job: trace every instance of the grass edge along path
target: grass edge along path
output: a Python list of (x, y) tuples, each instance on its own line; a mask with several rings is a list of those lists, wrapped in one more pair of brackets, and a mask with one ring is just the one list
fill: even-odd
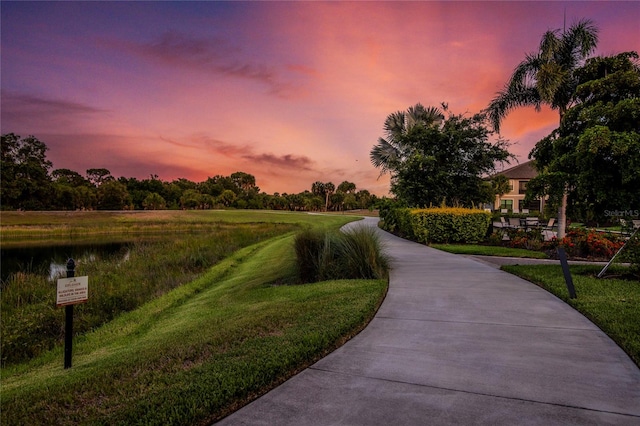
[[(560, 265), (503, 265), (501, 269), (527, 280), (550, 292), (581, 313), (591, 321), (620, 346), (640, 368), (640, 288), (638, 281), (612, 278), (600, 279), (594, 277), (603, 267), (588, 265), (571, 265), (570, 270), (578, 298), (570, 300)], [(609, 273), (615, 273), (616, 269), (612, 267)], [(624, 273), (625, 269), (621, 266), (619, 273)]]
[(472, 255), (495, 256), (508, 257), (527, 258), (548, 259), (549, 257), (544, 252), (525, 249), (496, 246), (492, 246), (472, 244), (431, 244), (430, 247), (455, 254)]
[(68, 371), (63, 369), (61, 347), (28, 363), (5, 369), (2, 373), (2, 424), (45, 424), (55, 419), (58, 424), (203, 424), (220, 418), (275, 386), (337, 347), (364, 327), (373, 316), (386, 294), (387, 282), (382, 280), (333, 281), (301, 285), (277, 285), (280, 279), (291, 277), (294, 259), (291, 233), (244, 249), (214, 267), (200, 278), (121, 317), (74, 342), (74, 367)]

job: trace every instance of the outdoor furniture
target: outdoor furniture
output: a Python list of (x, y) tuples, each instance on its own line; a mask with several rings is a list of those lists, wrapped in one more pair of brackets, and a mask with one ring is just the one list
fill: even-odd
[(554, 231), (554, 227), (556, 227), (556, 220), (555, 218), (551, 218), (547, 224), (548, 225), (546, 225), (542, 227), (542, 231), (543, 237), (545, 241), (549, 241), (556, 237), (557, 237), (557, 233)]
[(539, 219), (536, 217), (527, 217), (526, 219), (526, 223), (528, 227), (535, 227), (539, 226)]
[(528, 231), (539, 227), (539, 221), (537, 217), (526, 217), (524, 220), (524, 226)]
[(521, 223), (520, 222), (520, 218), (516, 218), (510, 217), (512, 218), (508, 218), (510, 227), (513, 228), (520, 228)]
[(640, 220), (632, 220), (633, 228), (634, 230), (640, 228)]
[(547, 224), (547, 225), (542, 228), (545, 230), (553, 230), (553, 229), (556, 225), (555, 221), (557, 220), (555, 218), (551, 218)]

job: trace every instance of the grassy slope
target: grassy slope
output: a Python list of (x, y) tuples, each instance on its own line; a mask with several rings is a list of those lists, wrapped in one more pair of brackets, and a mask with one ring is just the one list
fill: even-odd
[[(599, 279), (594, 276), (603, 268), (599, 266), (571, 266), (572, 277), (577, 295), (577, 299), (569, 299), (568, 292), (562, 271), (559, 265), (515, 265), (511, 266), (503, 266), (502, 269), (533, 282), (554, 294), (583, 314), (593, 322), (617, 343), (640, 367), (640, 286), (638, 281), (611, 278)], [(616, 270), (612, 267), (610, 273)]]
[[(95, 424), (191, 424), (214, 420), (251, 398), (265, 391), (334, 348), (362, 327), (373, 315), (387, 290), (385, 281), (337, 281), (295, 286), (273, 285), (293, 275), (292, 235), (287, 235), (241, 250), (212, 269), (198, 280), (183, 286), (133, 312), (123, 315), (95, 332), (78, 339), (74, 344), (74, 367), (68, 371), (62, 368), (62, 349), (55, 350), (28, 363), (8, 368), (2, 372), (2, 424), (45, 424), (56, 418), (62, 424), (88, 423)], [(321, 226), (335, 227), (345, 219), (334, 221), (323, 217)]]
[(536, 251), (516, 248), (493, 246), (489, 246), (469, 244), (431, 244), (430, 246), (434, 248), (456, 254), (475, 255), (497, 256), (510, 257), (547, 259), (548, 257), (545, 253)]

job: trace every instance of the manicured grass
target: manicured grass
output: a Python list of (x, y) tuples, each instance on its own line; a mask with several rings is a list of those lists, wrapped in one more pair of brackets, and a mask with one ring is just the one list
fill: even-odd
[[(571, 266), (572, 276), (577, 295), (576, 299), (570, 300), (560, 265), (514, 265), (512, 266), (503, 266), (502, 269), (526, 279), (551, 292), (583, 314), (607, 334), (640, 366), (640, 284), (639, 280), (609, 278), (599, 279), (595, 277), (602, 268), (601, 266)], [(629, 270), (622, 267), (613, 267), (608, 270), (608, 274), (623, 274)]]
[(547, 259), (548, 257), (545, 253), (531, 250), (496, 246), (492, 246), (468, 244), (431, 244), (430, 246), (434, 248), (456, 254), (474, 255), (497, 256), (507, 257), (530, 258)]
[[(190, 283), (181, 286), (133, 311), (123, 314), (95, 331), (75, 339), (73, 368), (63, 370), (63, 350), (59, 347), (27, 362), (3, 368), (2, 374), (1, 424), (7, 424), (155, 424), (205, 424), (221, 417), (276, 385), (338, 346), (359, 330), (372, 318), (386, 291), (386, 280), (340, 280), (301, 285), (281, 285), (291, 282), (296, 273), (292, 233), (239, 250)], [(313, 218), (317, 226), (336, 229), (343, 222), (325, 216)], [(303, 217), (302, 224), (313, 224)]]
[[(129, 315), (124, 316), (78, 343), (73, 370), (67, 372), (61, 369), (61, 353), (53, 354), (44, 362), (18, 374), (3, 374), (3, 412), (8, 423), (41, 424), (52, 418), (64, 419), (70, 423), (115, 424), (187, 424), (216, 419), (245, 400), (266, 390), (336, 346), (344, 337), (353, 333), (372, 316), (381, 300), (386, 286), (384, 281), (339, 281), (300, 286), (277, 286), (271, 285), (289, 265), (282, 261), (290, 249), (290, 237), (261, 247), (245, 250), (202, 279)], [(219, 275), (227, 274), (234, 271), (228, 278), (209, 288)]]

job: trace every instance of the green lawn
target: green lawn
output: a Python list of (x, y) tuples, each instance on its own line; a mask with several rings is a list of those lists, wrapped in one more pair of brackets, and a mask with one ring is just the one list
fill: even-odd
[(614, 277), (601, 279), (595, 277), (602, 268), (601, 266), (571, 266), (572, 276), (577, 295), (577, 299), (569, 299), (568, 293), (560, 265), (513, 265), (501, 267), (502, 269), (526, 279), (551, 292), (583, 314), (593, 322), (608, 335), (640, 366), (640, 284), (639, 280), (623, 279), (615, 279), (615, 274), (622, 274), (629, 270), (622, 267), (613, 267), (608, 270), (608, 274)]
[(547, 259), (548, 257), (545, 253), (531, 250), (496, 246), (492, 246), (469, 244), (431, 244), (430, 246), (434, 248), (456, 254), (473, 255), (498, 256), (507, 257), (532, 258)]
[[(387, 282), (383, 280), (343, 280), (301, 285), (281, 285), (291, 281), (295, 271), (293, 234), (289, 233), (242, 249), (219, 263), (200, 277), (114, 320), (90, 333), (76, 338), (74, 344), (73, 368), (63, 370), (63, 349), (59, 347), (27, 362), (6, 367), (2, 371), (1, 424), (22, 424), (195, 424), (212, 422), (273, 387), (338, 346), (361, 329), (374, 315), (386, 292)], [(338, 216), (319, 216), (260, 213), (209, 212), (230, 221), (290, 221), (322, 228), (336, 229), (349, 218)]]

